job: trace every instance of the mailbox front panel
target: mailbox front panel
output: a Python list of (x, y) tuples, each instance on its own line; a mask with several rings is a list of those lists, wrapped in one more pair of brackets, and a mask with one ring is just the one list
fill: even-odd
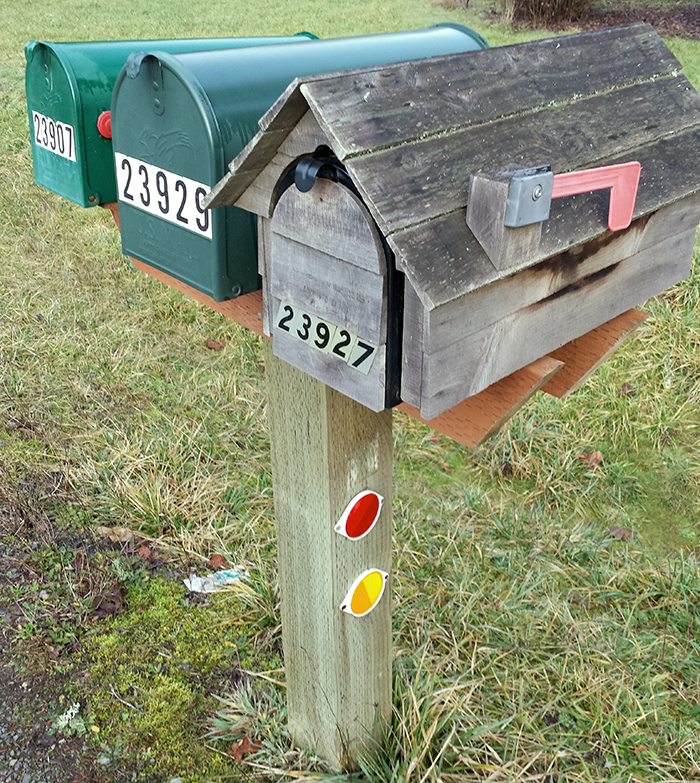
[(139, 64), (138, 77), (121, 79), (115, 94), (113, 132), (122, 244), (124, 253), (175, 276), (218, 301), (258, 288), (257, 269), (245, 266), (229, 275), (226, 250), (226, 221), (229, 216), (240, 223), (238, 233), (252, 244), (243, 248), (245, 257), (255, 257), (253, 217), (230, 206), (224, 210), (211, 211), (201, 208), (201, 199), (209, 190), (224, 166), (224, 152), (216, 120), (207, 101), (192, 91), (188, 82), (155, 58), (147, 57)]
[(273, 354), (376, 412), (386, 408), (387, 348), (387, 259), (379, 234), (369, 213), (357, 195), (340, 183), (317, 178), (309, 191), (301, 192), (293, 185), (280, 197), (270, 222), (270, 258), (265, 270), (270, 279), (263, 294), (270, 298)]
[[(60, 59), (50, 47), (32, 41), (26, 48), (27, 61), (26, 88), (35, 178), (36, 183), (85, 207), (98, 202), (88, 186), (82, 120), (82, 106), (81, 99), (71, 72), (67, 71)], [(111, 163), (111, 145), (108, 145), (106, 167)]]
[(206, 51), (283, 43), (303, 43), (316, 37), (309, 33), (301, 33), (296, 36), (251, 38), (229, 38), (59, 43), (30, 41), (24, 49), (27, 63), (25, 78), (35, 177), (36, 183), (82, 206), (87, 207), (116, 200), (116, 193), (111, 140), (100, 135), (97, 128), (97, 120), (101, 113), (110, 109), (112, 90), (120, 70), (131, 52), (156, 48), (168, 52)]

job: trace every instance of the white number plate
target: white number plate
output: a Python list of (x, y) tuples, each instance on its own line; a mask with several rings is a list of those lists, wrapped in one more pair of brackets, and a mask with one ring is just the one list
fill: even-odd
[(200, 205), (210, 188), (204, 184), (120, 153), (115, 153), (115, 162), (119, 200), (202, 236), (212, 239), (211, 214)]
[(345, 329), (332, 324), (308, 313), (299, 308), (282, 301), (275, 322), (277, 328), (306, 343), (318, 351), (337, 358), (365, 375), (369, 373), (378, 348)]
[(48, 150), (62, 157), (76, 162), (75, 149), (75, 132), (73, 127), (65, 123), (57, 121), (35, 111), (32, 111), (33, 129), (35, 145)]

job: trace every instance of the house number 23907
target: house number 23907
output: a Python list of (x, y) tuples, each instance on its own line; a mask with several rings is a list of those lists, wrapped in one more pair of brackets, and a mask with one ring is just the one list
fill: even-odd
[(281, 302), (275, 322), (277, 328), (317, 350), (346, 363), (350, 367), (368, 375), (377, 351), (377, 347), (345, 329), (330, 323), (286, 302)]

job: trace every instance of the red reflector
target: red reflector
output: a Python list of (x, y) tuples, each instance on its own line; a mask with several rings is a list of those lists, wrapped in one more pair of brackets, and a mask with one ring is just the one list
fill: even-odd
[(357, 495), (348, 505), (335, 527), (335, 531), (352, 540), (358, 540), (370, 532), (379, 517), (383, 501), (382, 495), (370, 490), (365, 490)]

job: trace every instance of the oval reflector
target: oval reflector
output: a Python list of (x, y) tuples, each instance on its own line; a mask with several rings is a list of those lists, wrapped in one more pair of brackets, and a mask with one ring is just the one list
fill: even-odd
[(362, 573), (355, 581), (348, 592), (341, 606), (342, 610), (357, 617), (365, 616), (377, 605), (383, 594), (386, 584), (388, 573), (378, 569), (371, 569)]
[(383, 497), (374, 491), (365, 490), (351, 500), (335, 527), (335, 531), (352, 540), (357, 540), (368, 534), (379, 518), (383, 502)]

